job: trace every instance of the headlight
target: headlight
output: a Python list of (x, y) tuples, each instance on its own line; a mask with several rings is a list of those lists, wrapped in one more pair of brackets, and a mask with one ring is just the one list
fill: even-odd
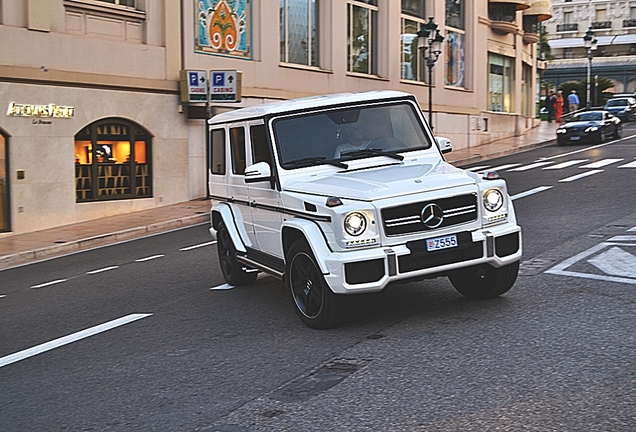
[(556, 133), (559, 134), (563, 134), (567, 132), (567, 130), (565, 129), (560, 128), (562, 129), (557, 129)]
[(494, 212), (498, 210), (502, 207), (504, 202), (504, 198), (501, 192), (497, 189), (489, 189), (484, 192), (483, 197), (483, 204), (486, 209), (491, 212)]
[(366, 230), (367, 226), (367, 221), (365, 217), (362, 213), (356, 212), (352, 212), (347, 215), (344, 220), (344, 226), (345, 230), (349, 235), (356, 236), (360, 235)]
[(588, 127), (585, 131), (587, 133), (591, 132), (595, 132), (598, 131), (599, 127), (597, 126), (590, 126), (592, 127)]

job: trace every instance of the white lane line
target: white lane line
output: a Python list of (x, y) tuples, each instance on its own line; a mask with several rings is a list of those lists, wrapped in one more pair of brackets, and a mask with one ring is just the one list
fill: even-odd
[(35, 289), (41, 288), (49, 286), (60, 283), (66, 282), (68, 280), (66, 279), (58, 279), (60, 280), (56, 280), (40, 284), (31, 286), (30, 288)]
[(602, 170), (593, 170), (577, 175), (573, 176), (559, 180), (559, 182), (570, 182), (583, 178), (602, 172), (604, 171)]
[(2, 298), (6, 297), (6, 295), (0, 295), (0, 298)]
[(618, 235), (620, 236), (615, 236), (609, 239), (608, 241), (621, 242), (636, 242), (636, 236), (632, 235)]
[(162, 255), (155, 255), (143, 258), (141, 258), (134, 261), (136, 262), (144, 262), (159, 258), (164, 257), (164, 255), (160, 254)]
[(585, 159), (583, 160), (573, 160), (561, 163), (552, 166), (541, 168), (544, 170), (553, 170), (566, 168), (575, 165), (586, 162), (590, 159)]
[(216, 241), (212, 241), (208, 242), (191, 246), (179, 249), (179, 251), (188, 251), (190, 250), (208, 246), (216, 243)]
[(606, 146), (620, 142), (635, 137), (636, 135), (631, 135), (622, 138), (618, 140), (614, 140), (610, 142), (604, 143), (570, 152), (556, 155), (549, 157), (542, 157), (538, 160), (549, 160), (584, 152), (594, 149)]
[(477, 172), (484, 169), (489, 168), (489, 166), (475, 166), (477, 167), (473, 167), (466, 169), (469, 171)]
[(526, 191), (527, 192), (522, 192), (518, 194), (511, 196), (511, 200), (515, 200), (521, 198), (541, 192), (547, 190), (551, 189), (553, 186), (542, 186)]
[(224, 284), (219, 286), (210, 288), (210, 290), (229, 290), (235, 288), (234, 286), (228, 284)]
[(594, 169), (601, 168), (621, 161), (625, 159), (605, 159), (599, 161), (582, 166), (578, 168), (587, 169), (587, 168)]
[(636, 232), (636, 227), (633, 227), (627, 230), (629, 232)]
[(87, 272), (85, 273), (87, 274), (95, 274), (111, 270), (119, 268), (119, 266), (109, 266), (111, 267), (107, 267), (100, 269), (95, 270)]
[(520, 171), (524, 171), (536, 168), (553, 163), (552, 161), (544, 161), (542, 162), (537, 162), (529, 165), (523, 166), (516, 168), (508, 170), (512, 172)]
[(508, 164), (488, 169), (491, 171), (500, 171), (516, 167), (521, 165), (521, 163), (511, 163), (513, 164)]
[(132, 314), (91, 328), (66, 336), (62, 337), (28, 349), (0, 358), (0, 368), (8, 365), (25, 359), (54, 349), (71, 343), (129, 323), (153, 315), (151, 314)]
[(636, 161), (623, 165), (619, 166), (617, 167), (619, 168), (636, 168)]

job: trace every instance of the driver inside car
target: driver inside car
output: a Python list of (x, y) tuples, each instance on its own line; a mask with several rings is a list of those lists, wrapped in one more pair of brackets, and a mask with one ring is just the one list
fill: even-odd
[(333, 159), (339, 159), (343, 153), (353, 152), (366, 149), (370, 141), (363, 141), (364, 133), (364, 129), (357, 124), (350, 124), (348, 125), (344, 125), (343, 129), (347, 136), (349, 141), (346, 143), (341, 144), (336, 147)]

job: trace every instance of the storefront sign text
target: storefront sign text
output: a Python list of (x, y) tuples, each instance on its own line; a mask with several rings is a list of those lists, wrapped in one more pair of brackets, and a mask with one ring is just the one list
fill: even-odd
[(14, 102), (10, 102), (7, 112), (7, 116), (26, 117), (42, 117), (65, 118), (74, 118), (75, 107), (63, 106), (59, 106), (54, 104), (42, 105), (21, 104), (17, 104)]

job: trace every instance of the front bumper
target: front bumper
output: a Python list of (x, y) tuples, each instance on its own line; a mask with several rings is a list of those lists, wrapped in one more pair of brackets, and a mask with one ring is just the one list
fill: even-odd
[(330, 253), (325, 259), (329, 272), (323, 276), (333, 292), (340, 294), (372, 292), (380, 291), (392, 282), (431, 275), (442, 275), (457, 269), (479, 264), (489, 264), (495, 267), (501, 267), (519, 260), (522, 252), (521, 228), (515, 224), (510, 223), (474, 231), (457, 233), (460, 247), (431, 252), (419, 247), (419, 241), (385, 247), (347, 252)]

